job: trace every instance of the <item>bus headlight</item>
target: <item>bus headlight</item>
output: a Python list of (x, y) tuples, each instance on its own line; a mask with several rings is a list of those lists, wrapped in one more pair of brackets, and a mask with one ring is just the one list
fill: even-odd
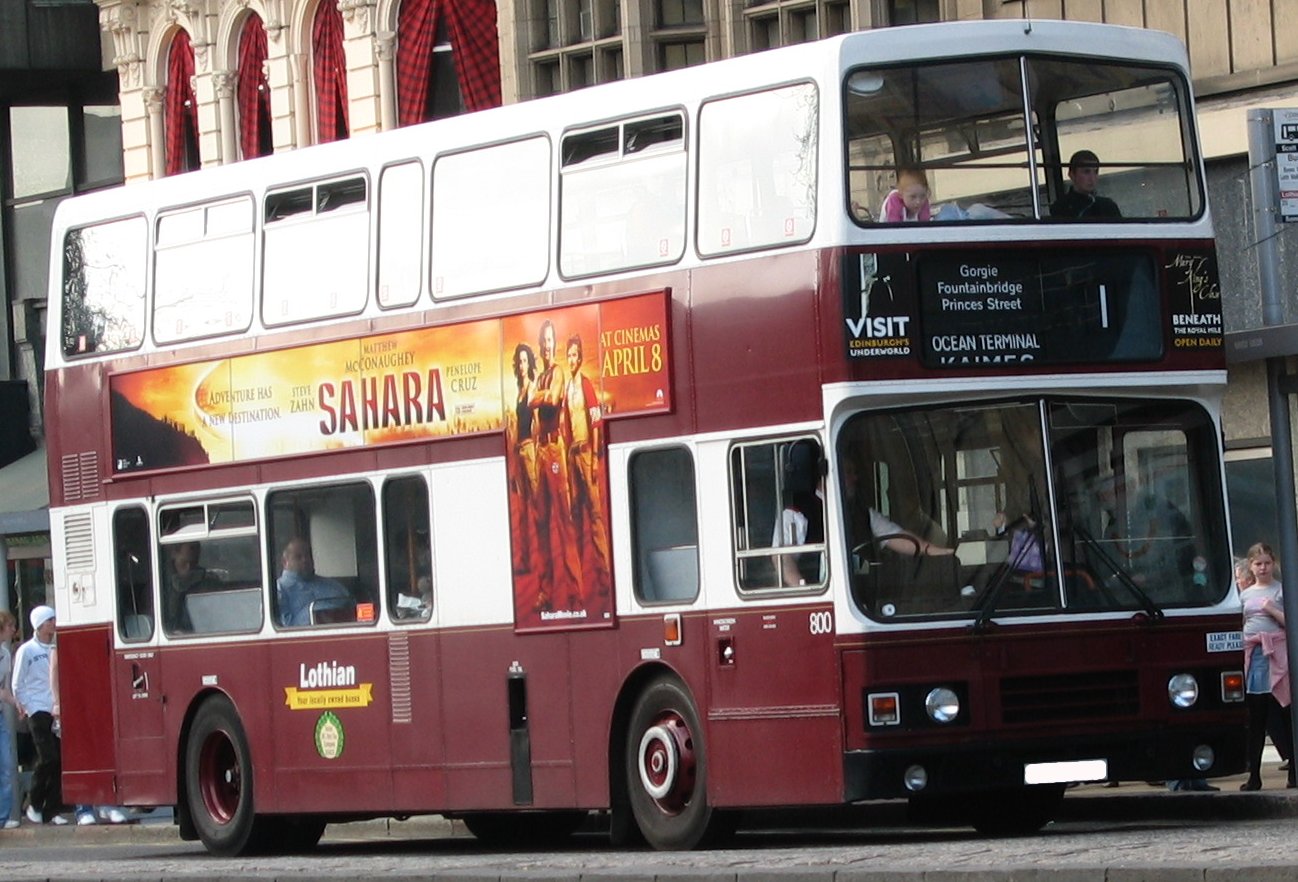
[(1195, 677), (1188, 673), (1179, 673), (1170, 678), (1168, 684), (1168, 694), (1170, 702), (1176, 707), (1184, 709), (1191, 707), (1196, 703), (1199, 696), (1199, 686)]
[(959, 698), (954, 691), (946, 687), (936, 687), (929, 692), (925, 700), (925, 708), (930, 718), (936, 722), (945, 724), (953, 721), (958, 717), (960, 710)]

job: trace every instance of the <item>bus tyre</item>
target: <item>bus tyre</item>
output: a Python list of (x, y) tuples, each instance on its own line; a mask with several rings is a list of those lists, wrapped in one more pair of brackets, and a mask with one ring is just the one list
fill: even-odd
[(251, 757), (247, 739), (232, 703), (222, 695), (205, 701), (196, 714), (186, 746), (185, 759), (186, 795), (189, 811), (199, 838), (209, 852), (219, 856), (238, 856), (259, 850), (264, 844), (263, 829), (267, 823), (258, 824), (253, 809), (253, 777)]
[(981, 834), (994, 836), (1024, 836), (1037, 832), (1054, 818), (1064, 794), (1064, 784), (1029, 786), (1015, 789), (983, 793), (970, 800), (973, 827)]
[(699, 716), (685, 688), (675, 678), (662, 678), (651, 683), (638, 700), (631, 716), (626, 747), (626, 772), (628, 795), (633, 817), (645, 839), (652, 847), (662, 850), (689, 849), (705, 844), (709, 837), (715, 814), (707, 799), (707, 758)]

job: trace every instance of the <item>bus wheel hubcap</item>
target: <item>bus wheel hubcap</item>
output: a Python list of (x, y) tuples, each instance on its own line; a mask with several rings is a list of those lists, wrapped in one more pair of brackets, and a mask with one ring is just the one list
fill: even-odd
[(638, 765), (641, 783), (646, 793), (666, 811), (677, 812), (688, 803), (693, 788), (695, 761), (691, 734), (683, 719), (675, 714), (666, 714), (646, 730), (640, 741), (638, 756)]

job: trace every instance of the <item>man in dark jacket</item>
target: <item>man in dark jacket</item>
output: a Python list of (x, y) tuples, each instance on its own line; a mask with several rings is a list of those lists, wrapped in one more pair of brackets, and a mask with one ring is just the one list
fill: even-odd
[(1096, 154), (1089, 150), (1079, 150), (1072, 155), (1069, 162), (1069, 177), (1071, 185), (1068, 191), (1051, 205), (1051, 214), (1055, 218), (1086, 220), (1101, 220), (1122, 218), (1121, 212), (1113, 200), (1096, 194), (1098, 179), (1099, 160)]

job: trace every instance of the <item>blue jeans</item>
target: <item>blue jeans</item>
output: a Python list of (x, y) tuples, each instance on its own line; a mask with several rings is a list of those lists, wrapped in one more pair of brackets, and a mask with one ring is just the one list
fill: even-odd
[(0, 709), (0, 823), (9, 820), (13, 797), (13, 791), (16, 774), (16, 758), (13, 753), (14, 747), (14, 737), (2, 709)]

